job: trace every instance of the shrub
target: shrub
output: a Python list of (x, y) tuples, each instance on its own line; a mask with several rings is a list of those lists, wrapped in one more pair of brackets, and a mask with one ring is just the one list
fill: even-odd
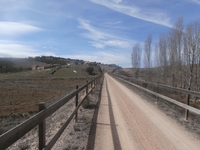
[(87, 67), (86, 70), (90, 75), (93, 73), (94, 69), (93, 67)]

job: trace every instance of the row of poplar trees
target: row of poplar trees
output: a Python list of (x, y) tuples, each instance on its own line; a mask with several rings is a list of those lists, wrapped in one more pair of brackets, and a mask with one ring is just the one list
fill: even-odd
[(191, 90), (200, 91), (200, 21), (196, 21), (189, 24), (184, 28), (183, 23), (183, 19), (184, 18), (180, 17), (173, 26), (167, 34), (161, 34), (157, 42), (153, 46), (152, 41), (152, 35), (148, 35), (144, 43), (143, 47), (142, 49), (140, 43), (137, 43), (133, 46), (131, 59), (135, 77), (138, 78), (142, 78), (149, 81), (158, 82), (164, 84), (170, 85), (176, 87), (183, 88)]

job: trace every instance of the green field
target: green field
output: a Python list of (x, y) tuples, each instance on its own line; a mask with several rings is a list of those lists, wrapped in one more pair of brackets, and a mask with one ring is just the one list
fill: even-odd
[(57, 70), (53, 76), (55, 77), (64, 78), (89, 78), (99, 74), (100, 73), (98, 67), (92, 67), (94, 68), (93, 75), (89, 75), (85, 70), (86, 70), (87, 66), (83, 65), (75, 65), (71, 67), (66, 68), (68, 67), (66, 67), (60, 68), (58, 71)]
[(90, 76), (85, 70), (87, 66), (81, 65), (75, 65), (68, 67), (63, 67), (59, 69), (52, 75), (51, 72), (58, 68), (53, 68), (50, 70), (41, 70), (27, 71), (15, 73), (10, 73), (0, 74), (0, 117), (5, 116), (12, 114), (19, 114), (37, 112), (38, 110), (38, 102), (51, 102), (67, 93), (72, 90), (74, 90), (76, 85), (82, 86), (87, 80), (91, 80), (96, 75), (100, 74), (98, 66), (94, 66), (94, 73)]

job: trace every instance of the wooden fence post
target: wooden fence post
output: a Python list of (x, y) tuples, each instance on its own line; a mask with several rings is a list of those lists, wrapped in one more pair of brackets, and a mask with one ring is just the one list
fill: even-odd
[[(158, 82), (156, 85), (156, 92), (158, 95)], [(158, 96), (156, 96), (156, 104), (158, 104)]]
[[(45, 118), (39, 125), (39, 150), (42, 150), (45, 146), (45, 139), (46, 127)], [(39, 111), (41, 111), (45, 109), (46, 109), (45, 103), (44, 102), (40, 102), (42, 103), (39, 103)]]
[[(86, 90), (86, 96), (88, 93), (88, 85), (87, 83)], [(85, 82), (88, 83), (88, 82), (89, 81)]]
[[(78, 93), (76, 94), (75, 103), (75, 109), (78, 105)], [(78, 110), (75, 115), (75, 122), (79, 121), (78, 120)], [(77, 84), (76, 87), (77, 90), (79, 88)]]
[[(189, 110), (187, 108), (185, 111), (185, 120), (188, 120)], [(186, 104), (189, 105), (190, 103), (190, 94), (188, 94), (186, 100)], [(190, 89), (189, 88), (189, 90), (190, 90)]]

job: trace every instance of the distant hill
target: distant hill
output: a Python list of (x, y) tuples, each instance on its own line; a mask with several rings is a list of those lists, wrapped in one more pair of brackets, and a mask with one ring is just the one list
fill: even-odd
[(100, 66), (103, 72), (114, 72), (120, 67), (114, 64), (103, 64), (95, 62), (91, 62), (77, 59), (64, 58), (51, 56), (35, 56), (37, 57), (19, 58), (0, 58), (0, 73), (17, 72), (25, 71), (28, 70), (32, 70), (33, 65), (35, 65), (41, 67), (57, 65), (63, 66), (67, 65), (83, 65), (85, 64), (87, 66)]
[[(35, 60), (33, 60), (25, 58), (5, 58), (9, 60), (13, 63), (14, 68), (15, 67), (21, 67), (25, 68), (32, 67), (34, 65), (45, 66), (48, 64)], [(2, 59), (1, 57), (0, 60)]]
[(100, 64), (100, 66), (103, 72), (112, 72), (113, 73), (117, 70), (121, 68), (121, 67), (118, 66), (114, 64)]
[(31, 70), (33, 65), (46, 66), (47, 64), (34, 60), (27, 59), (23, 58), (0, 58), (0, 73), (9, 73), (18, 72)]

